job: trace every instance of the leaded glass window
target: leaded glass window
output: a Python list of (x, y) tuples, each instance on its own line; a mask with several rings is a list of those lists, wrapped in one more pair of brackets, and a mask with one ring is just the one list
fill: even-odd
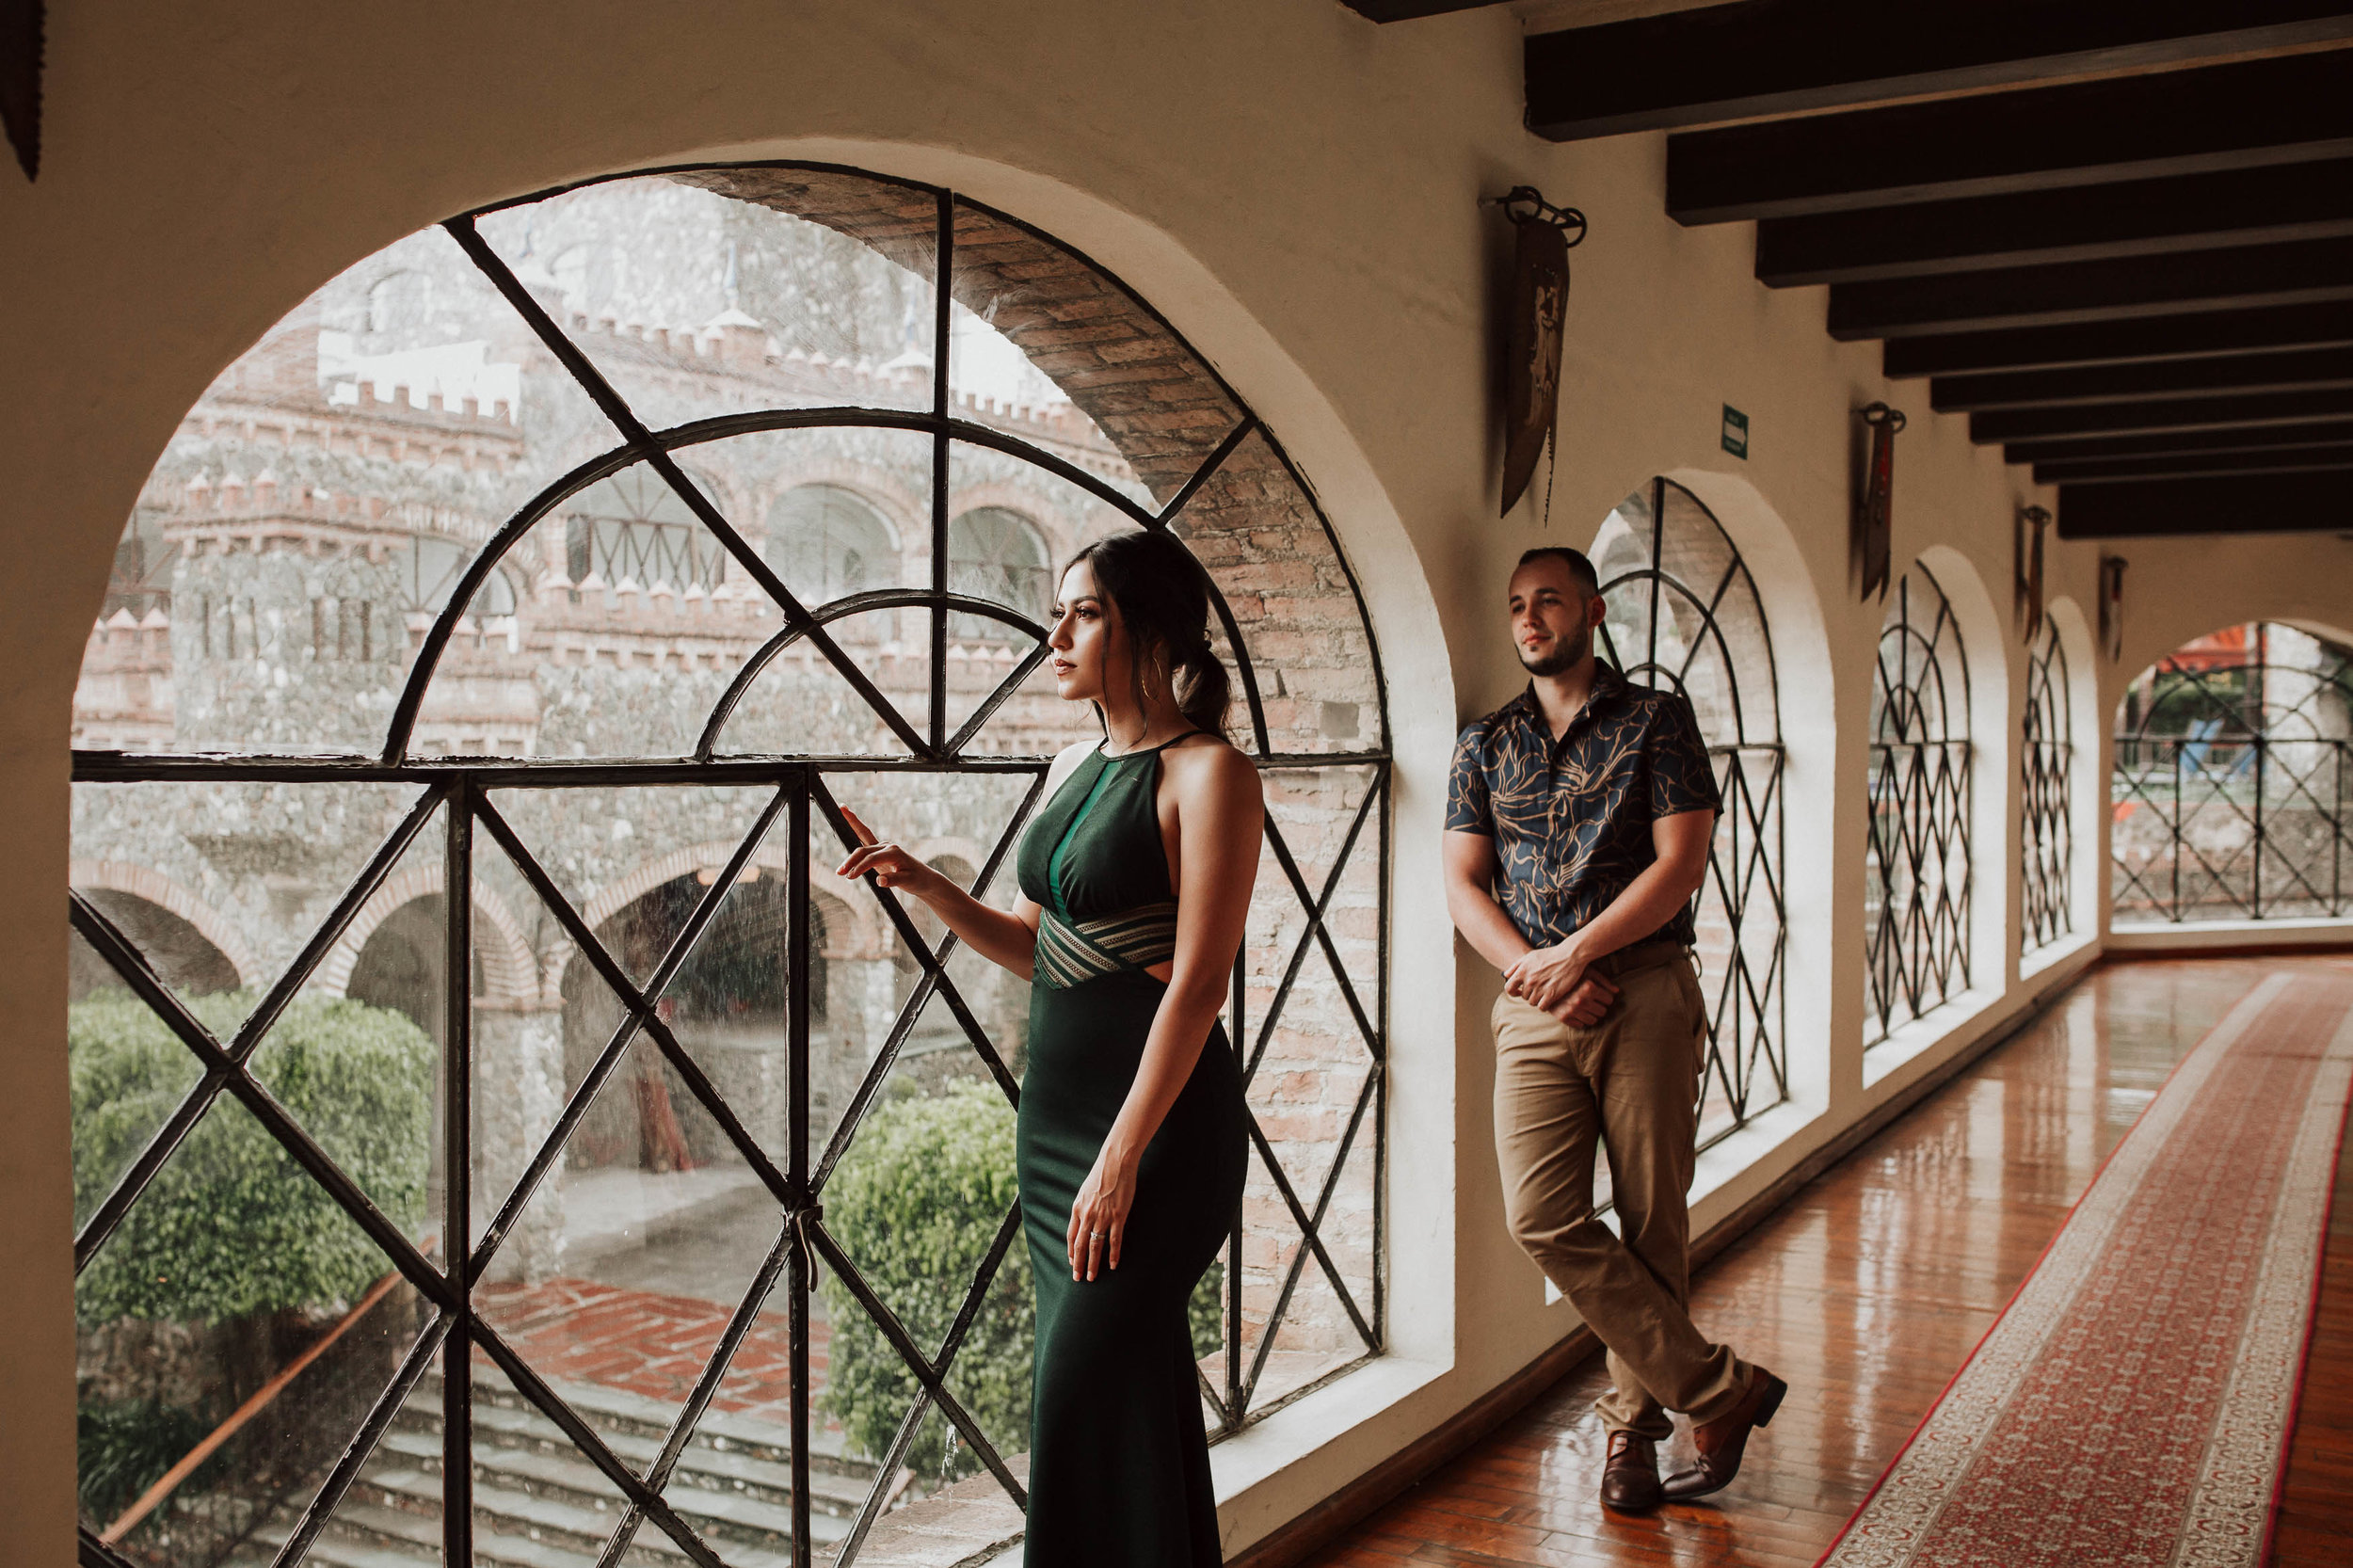
[(2353, 913), (2353, 650), (2283, 623), (2232, 626), (2185, 645), (2137, 676), (2121, 702), (2111, 780), (2113, 917), (2117, 924), (2341, 917)]
[(1878, 646), (1873, 682), (1865, 869), (1866, 968), (1866, 1045), (1879, 1043), (1896, 1029), (1953, 999), (1968, 986), (1970, 955), (1972, 749), (1969, 736), (1968, 673), (1959, 627), (1946, 596), (1926, 565), (1914, 565), (1896, 584)]
[(2055, 623), (2046, 615), (2041, 637), (2029, 653), (2022, 748), (2022, 930), (2024, 951), (2029, 954), (2072, 933), (2072, 799), (2073, 760), (2070, 683), (2065, 650)]
[(1785, 931), (1782, 891), (1783, 747), (1770, 637), (1760, 597), (1745, 564), (1714, 516), (1684, 488), (1660, 477), (1622, 503), (1606, 520), (1592, 551), (1609, 609), (1599, 650), (1632, 681), (1679, 693), (1690, 703), (1714, 761), (1723, 807), (1717, 819), (1708, 877), (1697, 897), (1697, 929), (1711, 1041), (1700, 1111), (1702, 1145), (1727, 1135), (1788, 1096), (1783, 991)]
[[(1053, 753), (1095, 732), (1041, 674), (1045, 553), (1122, 528), (1167, 529), (1203, 562), (1241, 697), (1234, 736), (1266, 776), (1263, 864), (1225, 1015), (1253, 1111), (1252, 1170), (1233, 1237), (1193, 1303), (1206, 1411), (1225, 1435), (1380, 1349), (1388, 756), (1378, 653), (1337, 539), (1274, 437), (1147, 305), (1052, 238), (944, 190), (828, 168), (760, 165), (633, 174), (484, 211), (403, 239), (329, 280), (216, 381), (170, 442), (141, 497), (75, 700), (72, 1069), (86, 1561), (163, 1568), (232, 1561), (908, 1561), (939, 1546), (927, 1499), (957, 1482), (958, 1552), (988, 1551), (1020, 1530), (1029, 1350), (1010, 1162), (1027, 992), (882, 889), (835, 879), (853, 808), (996, 902)], [(867, 530), (824, 487), (922, 532), (904, 567), (865, 560)], [(819, 497), (821, 550), (796, 555), (797, 495)]]

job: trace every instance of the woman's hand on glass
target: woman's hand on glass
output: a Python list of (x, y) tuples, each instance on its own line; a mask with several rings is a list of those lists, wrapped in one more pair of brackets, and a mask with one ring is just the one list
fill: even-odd
[(899, 890), (928, 903), (953, 884), (918, 856), (895, 843), (880, 840), (856, 814), (845, 808), (842, 814), (861, 842), (836, 871), (845, 880), (871, 873), (879, 887)]

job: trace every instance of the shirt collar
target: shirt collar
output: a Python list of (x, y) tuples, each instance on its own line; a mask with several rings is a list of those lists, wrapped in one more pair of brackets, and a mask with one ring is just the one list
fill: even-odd
[[(1605, 704), (1614, 704), (1630, 687), (1625, 679), (1609, 663), (1597, 660), (1592, 687), (1586, 703), (1579, 712), (1578, 718), (1594, 713)], [(1534, 696), (1532, 679), (1519, 695), (1507, 705), (1504, 711), (1533, 726), (1541, 738), (1549, 744), (1553, 741), (1542, 709)], [(1576, 728), (1577, 718), (1573, 718), (1569, 728)]]

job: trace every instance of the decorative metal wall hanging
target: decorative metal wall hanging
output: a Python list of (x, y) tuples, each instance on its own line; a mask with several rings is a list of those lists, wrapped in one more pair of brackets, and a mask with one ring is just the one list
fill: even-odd
[(1555, 433), (1566, 300), (1570, 284), (1568, 251), (1585, 237), (1587, 220), (1579, 210), (1550, 204), (1535, 187), (1521, 185), (1489, 203), (1499, 206), (1516, 228), (1514, 262), (1506, 331), (1506, 440), (1500, 515), (1508, 515), (1529, 487), (1538, 459)]
[(2045, 507), (2031, 504), (2017, 509), (2014, 534), (2015, 551), (2014, 590), (2025, 644), (2032, 648), (2041, 631), (2044, 612), (2044, 535), (2053, 514)]
[(44, 31), (44, 0), (0, 0), (0, 120), (28, 181), (38, 177)]
[(2099, 566), (2098, 585), (2099, 629), (2103, 650), (2111, 662), (2121, 661), (2122, 647), (2122, 620), (2121, 602), (2122, 584), (2128, 561), (2121, 556), (2103, 555)]
[(1883, 402), (1873, 402), (1857, 411), (1872, 433), (1865, 483), (1857, 520), (1855, 552), (1860, 568), (1862, 596), (1868, 599), (1883, 594), (1889, 581), (1892, 532), (1892, 455), (1894, 435), (1905, 427), (1907, 416)]

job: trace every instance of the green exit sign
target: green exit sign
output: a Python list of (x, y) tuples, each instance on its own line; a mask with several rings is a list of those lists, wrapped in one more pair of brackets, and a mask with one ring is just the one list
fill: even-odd
[(1749, 454), (1749, 416), (1728, 405), (1722, 407), (1721, 444), (1724, 452), (1745, 460)]

